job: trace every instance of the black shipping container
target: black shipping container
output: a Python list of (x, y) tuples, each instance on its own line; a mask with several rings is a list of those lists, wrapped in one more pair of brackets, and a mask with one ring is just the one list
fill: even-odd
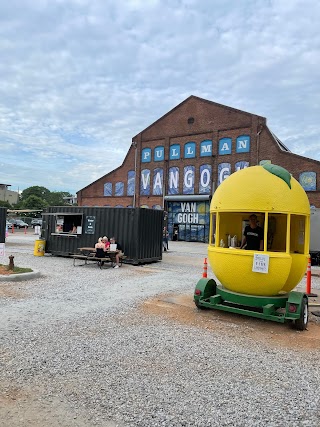
[(3, 207), (0, 207), (0, 243), (5, 243), (6, 221), (7, 213), (7, 208)]
[(117, 242), (122, 246), (124, 252), (127, 257), (126, 261), (135, 265), (155, 261), (162, 259), (162, 243), (163, 211), (139, 208), (81, 207), (73, 207), (49, 207), (43, 213), (42, 236), (46, 241), (46, 253), (67, 256), (78, 253), (80, 247), (94, 247), (100, 236), (115, 237)]

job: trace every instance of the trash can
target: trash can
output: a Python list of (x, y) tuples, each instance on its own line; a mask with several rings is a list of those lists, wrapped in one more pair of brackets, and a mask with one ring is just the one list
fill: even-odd
[(40, 240), (35, 240), (34, 251), (34, 256), (44, 256), (45, 251), (45, 247), (46, 241), (42, 239), (41, 240), (39, 239)]
[(34, 228), (34, 234), (36, 234), (40, 235), (41, 229), (40, 225), (36, 225)]

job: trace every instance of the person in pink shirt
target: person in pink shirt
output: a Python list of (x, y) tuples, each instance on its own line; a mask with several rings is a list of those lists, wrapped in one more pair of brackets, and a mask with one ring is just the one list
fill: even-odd
[(102, 243), (106, 244), (105, 245), (106, 250), (109, 250), (110, 246), (110, 243), (107, 236), (103, 236), (105, 237), (102, 237)]

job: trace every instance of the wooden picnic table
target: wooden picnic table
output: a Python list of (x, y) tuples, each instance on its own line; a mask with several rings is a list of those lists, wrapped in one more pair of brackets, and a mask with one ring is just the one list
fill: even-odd
[[(80, 247), (82, 248), (78, 248), (83, 255), (85, 255), (89, 256), (96, 253), (96, 249), (93, 247)], [(115, 260), (115, 255), (120, 252), (119, 250), (113, 251), (108, 250), (106, 251), (105, 252), (105, 256), (107, 257), (114, 258)]]
[[(100, 258), (96, 257), (96, 249), (93, 247), (81, 247), (77, 249), (81, 252), (81, 255), (75, 254), (73, 255), (74, 263), (74, 267), (75, 265), (75, 261), (76, 259), (80, 259), (85, 261), (85, 263), (80, 265), (86, 265), (88, 261), (94, 261), (98, 262), (99, 267), (101, 268), (103, 263), (106, 262), (110, 262), (111, 260), (111, 266), (113, 266), (116, 262), (116, 254), (120, 252), (119, 250), (113, 251), (106, 251), (105, 254), (105, 258)], [(125, 257), (121, 257), (120, 262), (122, 265), (122, 258), (124, 258)]]
[(95, 253), (96, 251), (97, 250), (93, 247), (81, 247), (77, 249), (81, 252), (81, 254), (88, 256), (92, 253)]

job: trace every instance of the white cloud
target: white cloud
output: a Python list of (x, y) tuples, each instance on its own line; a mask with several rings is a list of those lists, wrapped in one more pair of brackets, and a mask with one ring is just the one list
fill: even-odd
[(320, 19), (320, 4), (313, 1), (273, 1), (250, 0), (225, 2), (221, 0), (210, 1), (184, 0), (131, 0), (126, 2), (77, 0), (28, 1), (22, 2), (15, 1), (0, 3), (0, 108), (1, 180), (21, 189), (33, 185), (43, 185), (51, 189), (75, 192), (121, 164), (131, 143), (131, 138), (187, 97), (192, 94), (267, 117), (270, 128), (293, 152), (320, 159), (318, 147), (319, 85), (318, 80), (320, 35), (314, 22)]

